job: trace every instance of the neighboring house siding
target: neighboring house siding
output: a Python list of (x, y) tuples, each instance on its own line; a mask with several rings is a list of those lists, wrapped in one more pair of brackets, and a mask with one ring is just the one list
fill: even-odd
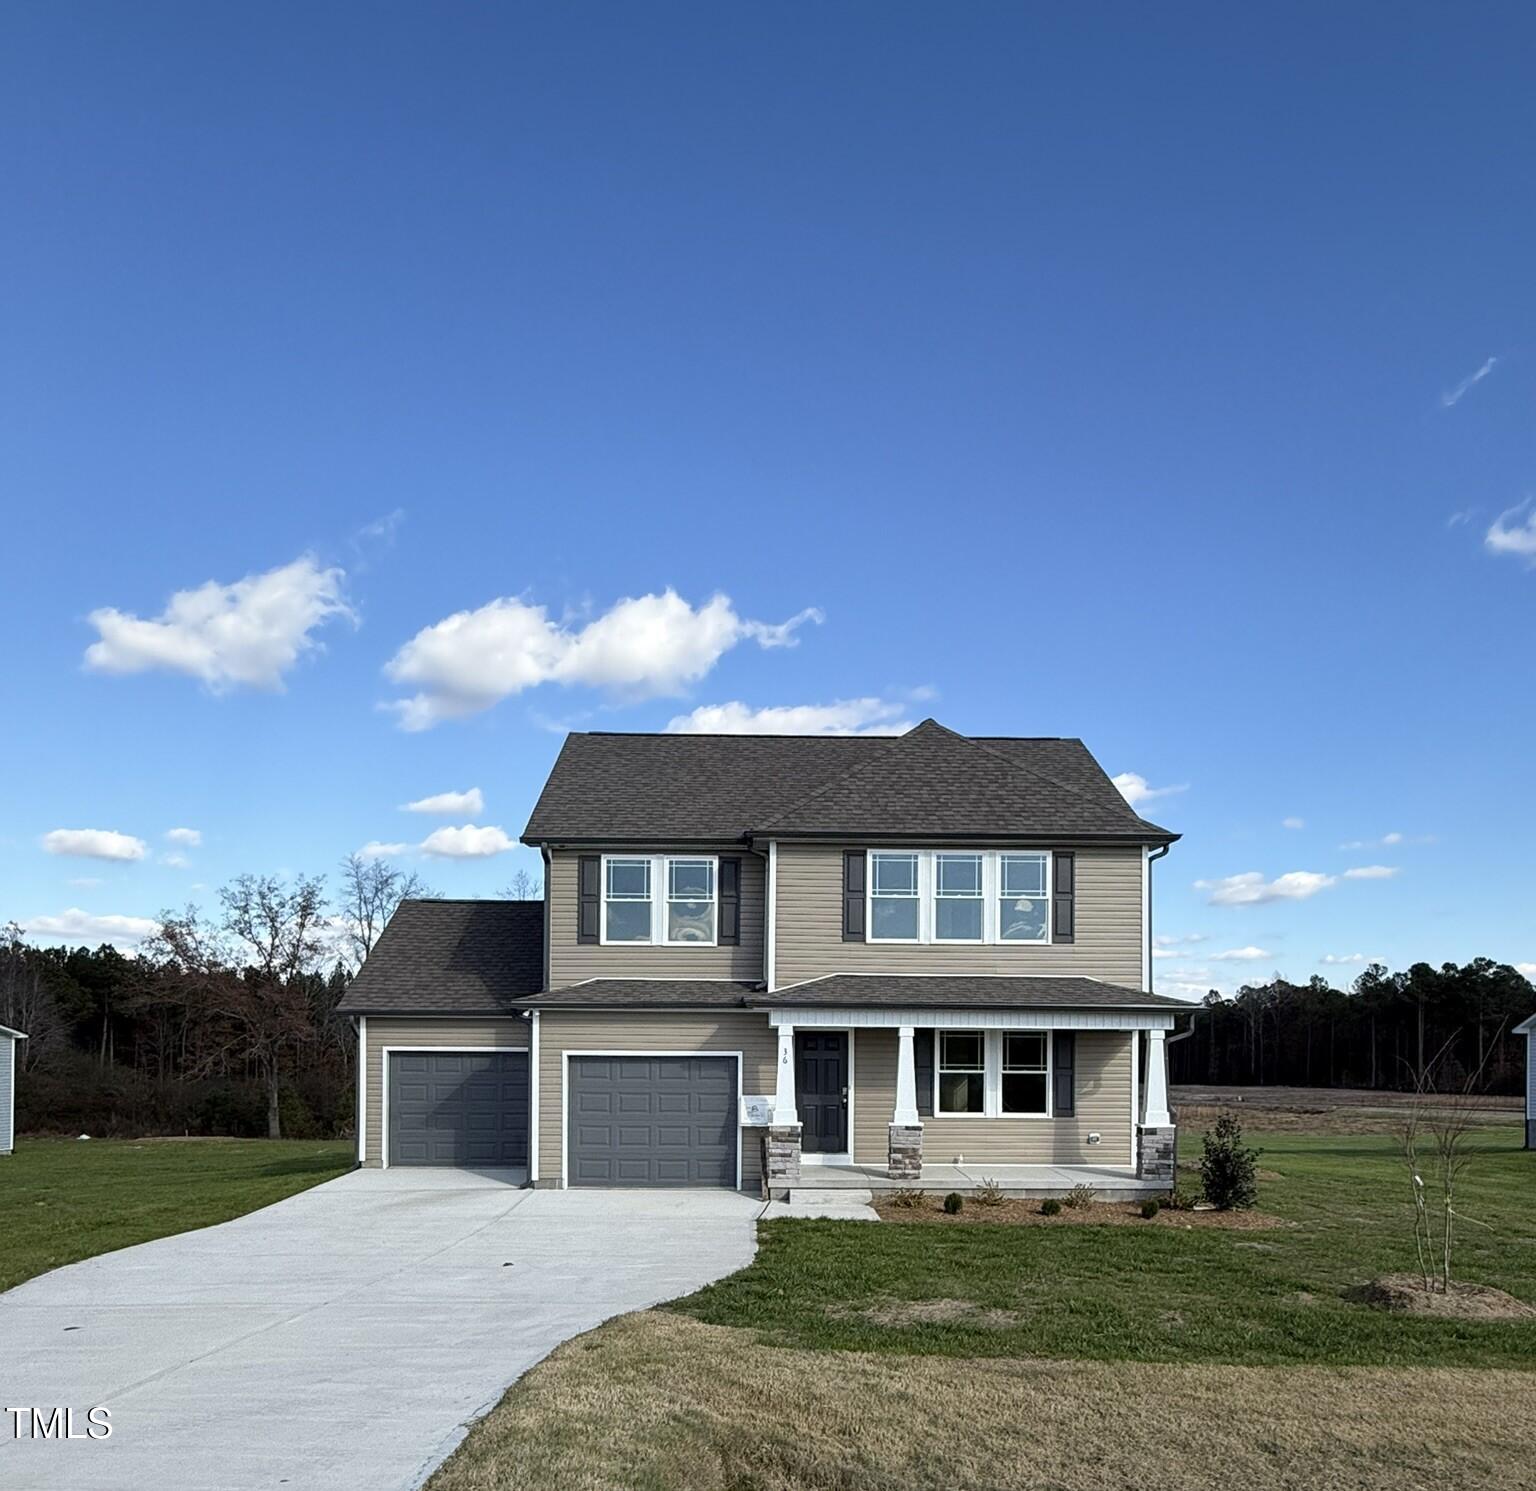
[(17, 1063), (17, 1043), (11, 1036), (0, 1036), (0, 1155), (11, 1152), (14, 1140), (13, 1115), (15, 1088), (15, 1074)]
[(556, 850), (551, 852), (546, 903), (549, 933), (549, 987), (554, 989), (595, 977), (637, 977), (760, 980), (764, 977), (763, 943), (765, 874), (763, 857), (748, 852), (740, 845), (703, 849), (673, 850), (662, 844), (649, 849), (612, 852), (655, 853), (690, 853), (739, 856), (741, 863), (741, 924), (739, 945), (708, 947), (670, 947), (641, 944), (611, 945), (577, 943), (578, 851)]
[(1074, 943), (1043, 946), (904, 944), (842, 941), (842, 871), (844, 847), (780, 844), (777, 854), (776, 942), (775, 988), (832, 973), (1060, 974), (1089, 976), (1135, 988), (1142, 987), (1143, 951), (1142, 904), (1143, 850), (1138, 846), (1111, 848), (1076, 848), (1076, 937)]
[(520, 1018), (466, 1017), (406, 1018), (373, 1015), (366, 1018), (365, 1166), (378, 1166), (381, 1162), (381, 1134), (384, 1048), (427, 1047), (448, 1049), (527, 1048), (530, 1044), (529, 1022)]
[[(624, 1052), (742, 1053), (741, 1086), (742, 1095), (772, 1094), (776, 1080), (777, 1038), (763, 1013), (665, 1013), (638, 1011), (545, 1011), (540, 1014), (539, 1131), (538, 1184), (559, 1185), (562, 1168), (563, 1103), (562, 1056), (567, 1051)], [(760, 1129), (742, 1129), (742, 1184), (749, 1192), (759, 1189), (761, 1176)]]
[[(923, 1116), (923, 1158), (928, 1164), (949, 1164), (962, 1153), (968, 1166), (991, 1164), (1079, 1164), (1129, 1166), (1132, 1162), (1131, 1036), (1127, 1032), (1081, 1032), (1076, 1037), (1075, 1117), (1064, 1119), (1041, 1119)], [(884, 1165), (887, 1159), (888, 1129), (894, 1109), (898, 1036), (894, 1030), (861, 1029), (854, 1032), (853, 1120), (856, 1164)], [(1091, 1130), (1101, 1134), (1101, 1143), (1089, 1146), (1086, 1137)]]

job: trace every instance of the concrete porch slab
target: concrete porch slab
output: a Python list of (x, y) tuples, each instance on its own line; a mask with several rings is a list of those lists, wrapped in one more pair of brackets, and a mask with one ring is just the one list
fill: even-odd
[[(871, 1166), (819, 1167), (798, 1186), (787, 1188), (787, 1200), (796, 1201), (802, 1191), (811, 1190), (824, 1194), (839, 1190), (879, 1192), (908, 1188), (939, 1192), (957, 1191), (965, 1193), (990, 1180), (999, 1185), (1006, 1195), (1027, 1198), (1063, 1195), (1079, 1184), (1092, 1187), (1100, 1200), (1131, 1200), (1167, 1192), (1166, 1183), (1142, 1180), (1128, 1167), (1067, 1165), (994, 1165), (969, 1163), (963, 1166), (950, 1164), (923, 1165), (920, 1181), (890, 1180), (884, 1169)], [(775, 1199), (786, 1199), (782, 1191)]]

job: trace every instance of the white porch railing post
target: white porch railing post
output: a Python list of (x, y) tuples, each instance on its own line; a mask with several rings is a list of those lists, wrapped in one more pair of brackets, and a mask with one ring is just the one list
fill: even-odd
[(1154, 1028), (1146, 1033), (1148, 1041), (1144, 1111), (1142, 1122), (1148, 1128), (1168, 1127), (1171, 1123), (1168, 1105), (1166, 1054), (1166, 1031)]
[(793, 1025), (780, 1025), (778, 1029), (778, 1058), (773, 1122), (775, 1126), (797, 1125), (799, 1121), (796, 1108), (795, 1075), (794, 1031)]
[(892, 1123), (899, 1126), (917, 1127), (922, 1123), (917, 1108), (914, 1044), (914, 1026), (899, 1026), (899, 1035), (895, 1106)]

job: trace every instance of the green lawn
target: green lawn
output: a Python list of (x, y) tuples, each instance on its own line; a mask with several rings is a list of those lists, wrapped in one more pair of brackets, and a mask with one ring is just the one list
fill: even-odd
[(0, 1291), (55, 1267), (144, 1241), (229, 1220), (347, 1171), (353, 1165), (354, 1147), (350, 1142), (192, 1140), (108, 1141), (21, 1140), (13, 1155), (0, 1157)]
[[(1389, 1316), (1348, 1301), (1344, 1291), (1376, 1275), (1414, 1268), (1402, 1173), (1390, 1137), (1253, 1135), (1264, 1151), (1259, 1165), (1281, 1177), (1261, 1184), (1261, 1208), (1296, 1225), (1264, 1231), (1185, 1230), (1159, 1226), (1006, 1226), (776, 1221), (760, 1227), (760, 1254), (750, 1267), (671, 1306), (703, 1322), (753, 1328), (765, 1342), (791, 1347), (929, 1355), (1241, 1364), (1511, 1367), (1536, 1370), (1536, 1322), (1472, 1323)], [(1460, 1189), (1460, 1208), (1467, 1217), (1457, 1258), (1458, 1278), (1495, 1285), (1536, 1304), (1536, 1153), (1523, 1152), (1514, 1128), (1489, 1128), (1475, 1138), (1478, 1155)], [(860, 1313), (890, 1300), (954, 1300), (997, 1312), (983, 1322), (958, 1320), (892, 1327)]]

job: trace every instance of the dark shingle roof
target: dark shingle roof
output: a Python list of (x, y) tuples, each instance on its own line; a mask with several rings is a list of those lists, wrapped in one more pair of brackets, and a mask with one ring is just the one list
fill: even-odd
[(837, 974), (758, 996), (756, 1003), (772, 1006), (862, 1006), (1021, 1008), (1128, 1008), (1191, 1009), (1190, 1002), (1079, 976), (1034, 975), (1002, 976), (976, 975), (861, 975)]
[(338, 1007), (341, 1014), (408, 1013), (514, 1013), (522, 1001), (542, 988), (544, 904), (535, 901), (439, 900), (402, 900)]
[(1079, 739), (965, 738), (930, 720), (899, 737), (821, 737), (720, 735), (570, 734), (524, 831), (524, 842), (736, 840), (750, 835), (866, 837), (1018, 836), (1113, 837), (1161, 842), (1178, 836), (1135, 815)]
[(623, 978), (603, 978), (588, 980), (554, 990), (526, 1002), (532, 1008), (574, 1006), (649, 1009), (686, 1008), (737, 1008), (756, 1006), (763, 1002), (762, 985), (753, 981)]

